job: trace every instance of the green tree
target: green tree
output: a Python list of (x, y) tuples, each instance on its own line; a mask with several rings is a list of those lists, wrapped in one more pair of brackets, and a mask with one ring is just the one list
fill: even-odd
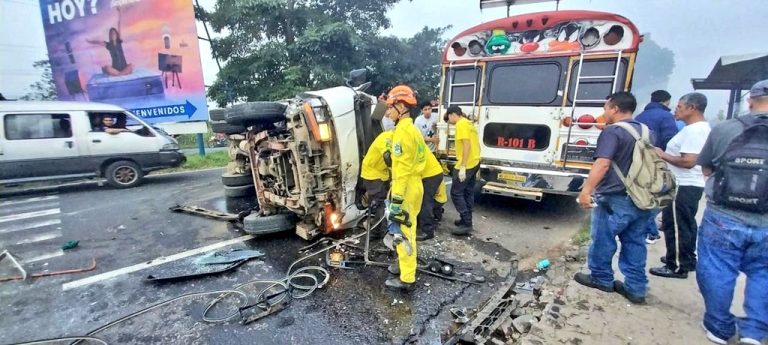
[(33, 83), (28, 87), (33, 91), (23, 96), (19, 99), (30, 101), (31, 100), (57, 100), (57, 95), (56, 88), (51, 68), (50, 61), (46, 59), (33, 62), (33, 67), (41, 71), (41, 79), (38, 81)]
[(196, 8), (197, 18), (210, 22), (214, 31), (226, 34), (212, 41), (214, 55), (226, 63), (209, 91), (209, 96), (221, 106), (234, 100), (250, 101), (279, 99), (293, 96), (305, 90), (341, 85), (349, 71), (356, 68), (369, 67), (372, 71), (371, 80), (374, 84), (370, 93), (380, 93), (397, 81), (411, 83), (423, 96), (434, 97), (437, 88), (443, 29), (425, 29), (410, 39), (379, 36), (380, 30), (390, 26), (385, 12), (400, 0), (255, 0), (225, 1), (217, 1), (214, 11), (208, 12), (201, 8)]

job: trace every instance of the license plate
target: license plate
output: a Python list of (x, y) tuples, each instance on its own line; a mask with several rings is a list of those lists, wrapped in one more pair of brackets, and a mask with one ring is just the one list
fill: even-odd
[(512, 173), (510, 173), (502, 172), (498, 174), (498, 179), (501, 180), (512, 182), (524, 182), (526, 181), (526, 177), (524, 176)]
[(569, 146), (563, 145), (561, 160), (565, 161), (567, 158), (567, 161), (576, 161), (590, 163), (594, 161), (595, 147), (587, 147)]

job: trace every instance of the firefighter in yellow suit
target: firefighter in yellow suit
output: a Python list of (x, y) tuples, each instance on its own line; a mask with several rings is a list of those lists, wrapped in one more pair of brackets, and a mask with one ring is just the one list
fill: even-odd
[(385, 283), (386, 287), (393, 289), (405, 290), (413, 286), (416, 280), (417, 263), (416, 238), (417, 217), (422, 203), (423, 192), (422, 175), (426, 162), (426, 144), (420, 131), (416, 128), (410, 115), (410, 111), (417, 103), (413, 90), (405, 85), (397, 85), (389, 92), (386, 100), (388, 107), (387, 116), (396, 123), (392, 141), (392, 182), (389, 200), (389, 214), (390, 226), (397, 230), (398, 226), (407, 243), (399, 243), (396, 248), (398, 256), (398, 267), (390, 267), (390, 272), (399, 274), (399, 278), (388, 279)]

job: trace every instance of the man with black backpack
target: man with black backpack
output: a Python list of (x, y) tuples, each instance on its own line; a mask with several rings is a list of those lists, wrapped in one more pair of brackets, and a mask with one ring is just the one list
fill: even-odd
[[(607, 292), (617, 292), (633, 303), (644, 304), (648, 281), (645, 270), (647, 256), (646, 239), (646, 223), (653, 209), (659, 208), (659, 195), (667, 197), (668, 187), (661, 185), (675, 182), (657, 178), (655, 167), (667, 167), (655, 153), (649, 128), (631, 119), (637, 105), (635, 97), (628, 92), (618, 92), (608, 97), (604, 107), (604, 116), (608, 125), (598, 138), (594, 164), (577, 200), (582, 207), (592, 209), (591, 232), (592, 241), (588, 255), (588, 264), (591, 274), (577, 273), (573, 279), (580, 284)], [(616, 236), (622, 244), (618, 265), (625, 277), (625, 281), (614, 281), (612, 259), (617, 249)], [(663, 193), (650, 194), (663, 188), (667, 188)], [(640, 182), (649, 188), (638, 188)]]
[[(739, 331), (740, 344), (759, 344), (768, 337), (768, 79), (753, 85), (749, 97), (750, 113), (718, 125), (713, 129), (698, 158), (698, 162), (707, 178), (705, 191), (708, 201), (698, 236), (698, 248), (697, 281), (706, 306), (702, 325), (709, 340), (718, 344), (724, 344)], [(746, 317), (737, 319), (730, 312), (736, 280), (741, 270), (747, 277), (744, 302)]]

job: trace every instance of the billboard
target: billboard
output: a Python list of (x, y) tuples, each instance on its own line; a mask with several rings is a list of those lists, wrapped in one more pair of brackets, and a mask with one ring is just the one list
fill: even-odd
[(42, 16), (48, 51), (59, 100), (102, 102), (122, 106), (151, 123), (204, 120), (208, 118), (204, 84), (192, 0), (40, 0)]

